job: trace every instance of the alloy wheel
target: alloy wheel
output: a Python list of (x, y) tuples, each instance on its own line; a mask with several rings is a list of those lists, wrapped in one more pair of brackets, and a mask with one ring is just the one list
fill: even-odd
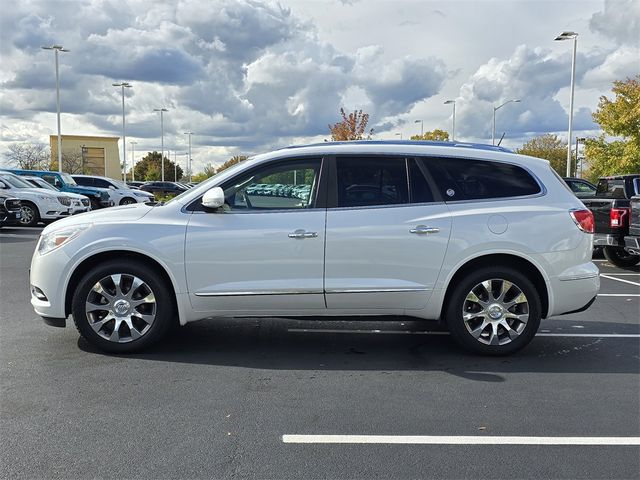
[(490, 279), (477, 284), (468, 293), (463, 303), (462, 316), (467, 331), (479, 342), (486, 345), (505, 345), (510, 343), (521, 335), (525, 329), (529, 318), (529, 302), (521, 289), (513, 283), (503, 279)]
[(156, 317), (156, 301), (154, 293), (147, 283), (136, 276), (122, 273), (124, 274), (112, 274), (102, 278), (92, 287), (87, 296), (86, 301), (85, 311), (89, 324), (94, 331), (103, 338), (112, 342), (125, 343), (136, 340), (148, 333), (152, 326)]
[(36, 213), (30, 205), (21, 205), (20, 209), (21, 213), (20, 223), (27, 226), (32, 224), (35, 218)]

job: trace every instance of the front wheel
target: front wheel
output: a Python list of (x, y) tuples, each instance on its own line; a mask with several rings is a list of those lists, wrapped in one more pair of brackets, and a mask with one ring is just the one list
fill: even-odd
[(618, 247), (604, 246), (604, 255), (607, 260), (614, 265), (621, 268), (628, 268), (634, 266), (640, 262), (640, 255), (635, 255), (627, 252), (622, 248)]
[(534, 337), (541, 321), (541, 306), (540, 295), (531, 281), (518, 271), (507, 267), (485, 267), (466, 275), (454, 289), (445, 308), (445, 318), (452, 337), (465, 348), (477, 353), (489, 355), (505, 355), (513, 353), (525, 347)]
[(36, 226), (40, 219), (39, 211), (36, 205), (30, 202), (21, 202), (21, 211), (20, 226), (26, 226), (31, 227)]
[(127, 196), (120, 201), (119, 205), (128, 205), (136, 203), (136, 200)]
[(156, 270), (136, 262), (115, 260), (100, 264), (92, 269), (83, 277), (75, 291), (72, 301), (72, 312), (75, 325), (82, 336), (88, 341), (103, 351), (116, 353), (129, 353), (141, 350), (162, 338), (175, 318), (175, 303), (174, 294)]

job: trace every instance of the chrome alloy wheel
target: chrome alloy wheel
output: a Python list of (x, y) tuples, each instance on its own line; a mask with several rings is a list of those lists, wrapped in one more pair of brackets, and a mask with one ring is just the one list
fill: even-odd
[(89, 292), (86, 301), (85, 311), (89, 324), (98, 335), (111, 342), (124, 343), (130, 342), (143, 336), (149, 331), (156, 317), (156, 301), (154, 293), (146, 282), (133, 275), (127, 274), (113, 274), (103, 278), (96, 283)]
[(35, 217), (35, 213), (33, 209), (30, 205), (21, 205), (20, 209), (21, 213), (20, 223), (25, 225), (29, 225), (33, 222)]
[(529, 304), (527, 298), (518, 286), (504, 279), (490, 279), (482, 282), (473, 287), (467, 295), (463, 304), (463, 309), (462, 313), (464, 324), (468, 332), (479, 342), (486, 345), (505, 345), (516, 339), (524, 331), (529, 318)]

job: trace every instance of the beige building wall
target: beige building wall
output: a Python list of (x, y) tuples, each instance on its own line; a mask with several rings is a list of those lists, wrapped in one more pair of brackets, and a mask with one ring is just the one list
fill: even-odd
[[(62, 135), (61, 140), (63, 160), (63, 171), (70, 173), (83, 173), (104, 176), (116, 179), (122, 179), (118, 143), (120, 137), (85, 136), (74, 135)], [(57, 135), (50, 135), (51, 163), (51, 169), (57, 170)]]

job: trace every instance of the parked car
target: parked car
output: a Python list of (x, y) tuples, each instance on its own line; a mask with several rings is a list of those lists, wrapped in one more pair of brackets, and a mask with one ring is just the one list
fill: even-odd
[(139, 187), (141, 191), (150, 192), (156, 196), (177, 195), (182, 193), (188, 190), (187, 188), (180, 185), (174, 182), (148, 182)]
[(10, 193), (11, 196), (19, 199), (21, 203), (20, 225), (25, 226), (34, 226), (41, 221), (52, 221), (70, 215), (70, 210), (71, 202), (69, 198), (57, 194), (33, 187), (28, 183), (12, 173), (0, 171), (0, 189)]
[(640, 256), (629, 253), (625, 248), (625, 236), (629, 235), (630, 199), (635, 195), (640, 195), (640, 174), (630, 174), (605, 177), (599, 179), (595, 196), (589, 199), (583, 199), (584, 205), (593, 212), (595, 220), (595, 231), (594, 246), (603, 246), (603, 252), (607, 260), (618, 267), (625, 268), (633, 266), (640, 262)]
[(135, 203), (142, 203), (155, 200), (153, 194), (130, 188), (123, 182), (106, 177), (86, 175), (71, 175), (77, 184), (83, 186), (105, 188), (109, 189), (111, 197), (115, 205), (125, 205)]
[(594, 197), (597, 189), (595, 185), (588, 181), (580, 178), (568, 177), (563, 179), (578, 198), (587, 198)]
[(57, 195), (67, 197), (70, 199), (70, 214), (73, 215), (86, 212), (91, 210), (90, 200), (84, 195), (62, 192), (58, 190), (50, 184), (39, 177), (33, 176), (21, 176), (20, 178), (36, 188), (40, 188), (57, 193)]
[(12, 196), (10, 193), (0, 190), (0, 228), (8, 226), (12, 226), (19, 225), (21, 216), (21, 204), (19, 199)]
[(69, 173), (62, 173), (55, 171), (19, 170), (7, 170), (19, 176), (36, 176), (41, 178), (49, 183), (57, 189), (63, 192), (74, 193), (86, 196), (90, 200), (92, 209), (97, 209), (112, 206), (113, 202), (110, 197), (109, 190), (104, 188), (86, 187), (78, 186)]
[(640, 257), (640, 195), (631, 198), (630, 202), (629, 223), (629, 234), (624, 239), (625, 248), (626, 252), (632, 255)]
[[(113, 352), (136, 352), (161, 338), (173, 322), (183, 324), (209, 317), (330, 316), (334, 318), (367, 315), (401, 315), (444, 320), (455, 340), (474, 352), (497, 355), (515, 352), (532, 341), (542, 318), (585, 310), (595, 300), (599, 287), (599, 270), (591, 261), (593, 242), (593, 217), (545, 161), (515, 154), (500, 147), (443, 142), (328, 142), (279, 150), (237, 164), (162, 205), (137, 204), (94, 212), (45, 228), (31, 262), (32, 305), (49, 325), (64, 326), (70, 313), (81, 335), (100, 349)], [(277, 192), (249, 194), (255, 185), (283, 185), (290, 181), (290, 188), (306, 185), (306, 196), (282, 197)], [(348, 195), (353, 185), (366, 185), (371, 197)]]

